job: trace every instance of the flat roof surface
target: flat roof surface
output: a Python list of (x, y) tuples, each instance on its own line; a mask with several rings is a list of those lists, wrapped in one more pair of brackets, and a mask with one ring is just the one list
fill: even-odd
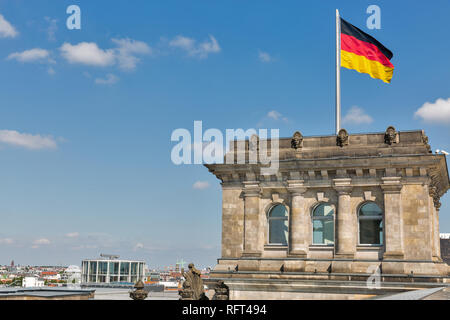
[(115, 259), (101, 258), (97, 258), (99, 259), (93, 258), (95, 259), (83, 259), (82, 262), (87, 261), (93, 261), (110, 262), (132, 262), (147, 263), (143, 260), (139, 260), (123, 259)]
[[(95, 294), (93, 300), (132, 300), (129, 295), (130, 291), (133, 291), (133, 289), (111, 288), (95, 288)], [(149, 292), (148, 296), (147, 296), (146, 300), (178, 300), (180, 296), (179, 296), (177, 291), (165, 291), (163, 292)]]
[(52, 287), (46, 287), (24, 288), (17, 288), (13, 287), (13, 288), (8, 287), (6, 288), (0, 288), (0, 297), (9, 296), (27, 296), (50, 297), (56, 297), (76, 295), (89, 295), (95, 291), (94, 289), (75, 289)]

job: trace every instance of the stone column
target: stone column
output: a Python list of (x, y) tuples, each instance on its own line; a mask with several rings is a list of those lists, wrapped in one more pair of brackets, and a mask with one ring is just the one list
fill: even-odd
[(402, 211), (401, 196), (401, 190), (403, 186), (400, 182), (401, 177), (384, 177), (381, 186), (384, 196), (384, 223), (385, 245), (384, 259), (404, 259), (403, 231)]
[(288, 190), (291, 194), (291, 209), (289, 223), (289, 255), (292, 256), (306, 258), (308, 253), (311, 235), (310, 232), (310, 213), (305, 209), (304, 200), (304, 194), (307, 189), (303, 185), (303, 180), (290, 180), (288, 183)]
[(356, 251), (356, 234), (357, 236), (356, 218), (355, 214), (351, 210), (350, 194), (352, 190), (350, 178), (342, 178), (340, 179), (334, 179), (334, 187), (338, 195), (338, 206), (336, 214), (336, 231), (335, 240), (336, 238), (335, 249), (336, 257), (353, 259)]
[(244, 182), (243, 194), (244, 198), (244, 230), (243, 249), (242, 256), (247, 257), (258, 257), (262, 255), (262, 251), (259, 245), (259, 232), (261, 232), (260, 228), (259, 209), (259, 205), (261, 190), (259, 186), (258, 182)]

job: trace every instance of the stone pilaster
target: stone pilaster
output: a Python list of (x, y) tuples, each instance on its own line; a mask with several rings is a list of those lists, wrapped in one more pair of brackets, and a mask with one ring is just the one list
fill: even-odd
[(433, 220), (433, 240), (433, 260), (442, 261), (440, 247), (440, 243), (439, 222), (439, 215), (440, 203), (435, 207), (433, 206), (432, 216)]
[(429, 192), (431, 204), (430, 207), (431, 212), (430, 213), (430, 217), (432, 228), (432, 235), (431, 239), (432, 243), (432, 259), (435, 261), (442, 261), (441, 257), (440, 248), (439, 225), (439, 210), (441, 205), (439, 196), (437, 190), (436, 186), (432, 185), (429, 186)]
[(287, 188), (291, 195), (291, 204), (289, 234), (290, 239), (289, 242), (289, 256), (302, 257), (306, 258), (307, 256), (311, 237), (310, 228), (310, 217), (309, 212), (305, 209), (304, 198), (304, 194), (307, 190), (303, 184), (304, 180), (288, 180), (288, 188)]
[(262, 253), (262, 249), (259, 242), (259, 232), (261, 232), (259, 213), (260, 200), (261, 190), (258, 182), (254, 181), (253, 182), (245, 181), (243, 190), (244, 202), (244, 246), (242, 256), (249, 257), (259, 257)]
[(350, 178), (333, 179), (335, 189), (338, 194), (338, 206), (336, 214), (336, 231), (335, 240), (336, 238), (335, 249), (336, 257), (341, 258), (353, 258), (356, 252), (356, 237), (357, 233), (356, 218), (355, 214), (351, 210), (351, 206), (350, 195), (352, 190)]
[(403, 230), (402, 215), (401, 193), (402, 185), (400, 182), (401, 177), (384, 177), (381, 186), (384, 196), (384, 222), (385, 246), (384, 259), (403, 259), (404, 257)]

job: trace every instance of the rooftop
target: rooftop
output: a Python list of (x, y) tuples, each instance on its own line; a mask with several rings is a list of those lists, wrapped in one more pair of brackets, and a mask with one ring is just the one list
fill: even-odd
[(0, 300), (13, 299), (30, 297), (47, 299), (50, 298), (64, 298), (76, 296), (83, 296), (86, 298), (90, 297), (94, 294), (95, 290), (71, 289), (65, 288), (51, 287), (53, 288), (45, 287), (39, 287), (37, 288), (0, 288)]

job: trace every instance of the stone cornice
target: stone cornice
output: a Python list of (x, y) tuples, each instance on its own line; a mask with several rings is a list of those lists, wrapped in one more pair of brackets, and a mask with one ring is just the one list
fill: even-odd
[(300, 195), (304, 194), (308, 189), (304, 184), (304, 180), (288, 180), (287, 183), (287, 189), (293, 196)]
[[(447, 169), (445, 155), (426, 154), (426, 155), (383, 155), (376, 157), (354, 157), (319, 159), (280, 160), (279, 169), (275, 180), (272, 176), (263, 176), (260, 172), (261, 165), (249, 164), (214, 164), (205, 166), (222, 181), (224, 187), (233, 186), (247, 180), (260, 180), (262, 188), (270, 188), (273, 184), (284, 188), (288, 180), (304, 180), (304, 185), (309, 188), (332, 187), (332, 179), (344, 176), (352, 179), (352, 186), (364, 186), (386, 184), (381, 178), (392, 175), (401, 176), (402, 184), (416, 183), (427, 184), (431, 182), (437, 188), (437, 192), (440, 197), (449, 189), (450, 184)], [(246, 176), (249, 171), (255, 177), (250, 179)], [(386, 191), (396, 188), (385, 186)]]
[(261, 194), (261, 189), (258, 181), (244, 181), (243, 184), (244, 184), (243, 193), (244, 197), (259, 197)]
[(352, 179), (350, 178), (335, 178), (337, 179), (333, 179), (333, 187), (339, 195), (346, 195), (350, 194), (353, 188), (352, 184), (351, 186)]
[(381, 178), (383, 182), (380, 186), (385, 194), (393, 194), (400, 193), (403, 186), (401, 183), (401, 177), (385, 177)]

